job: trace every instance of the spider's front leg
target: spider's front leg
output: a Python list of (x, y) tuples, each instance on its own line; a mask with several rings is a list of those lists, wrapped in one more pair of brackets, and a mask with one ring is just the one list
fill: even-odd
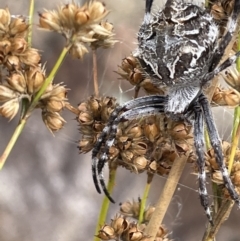
[[(112, 113), (106, 126), (103, 130), (95, 145), (93, 149), (92, 156), (92, 170), (93, 180), (96, 188), (99, 193), (102, 193), (98, 183), (98, 178), (103, 191), (110, 201), (114, 202), (107, 190), (105, 183), (103, 174), (103, 170), (104, 166), (108, 159), (109, 150), (114, 143), (117, 131), (117, 127), (120, 122), (127, 121), (139, 117), (153, 115), (164, 111), (164, 104), (166, 101), (166, 96), (155, 95), (157, 96), (148, 96), (142, 97), (129, 101), (122, 106), (117, 107)], [(104, 146), (104, 148), (101, 147)]]
[(204, 150), (204, 130), (203, 117), (203, 113), (200, 105), (196, 102), (194, 102), (191, 109), (193, 110), (195, 118), (194, 119), (194, 144), (196, 151), (198, 172), (199, 192), (201, 204), (203, 207), (205, 211), (207, 217), (210, 223), (213, 225), (213, 221), (209, 206), (208, 193), (207, 194), (206, 181), (205, 163)]

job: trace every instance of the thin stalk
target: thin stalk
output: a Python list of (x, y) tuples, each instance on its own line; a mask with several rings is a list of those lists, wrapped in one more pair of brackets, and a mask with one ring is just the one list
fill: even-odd
[[(239, 106), (235, 108), (234, 115), (234, 119), (232, 135), (232, 141), (231, 150), (228, 163), (228, 171), (230, 175), (232, 168), (234, 162), (234, 158), (236, 153), (236, 148), (237, 150), (240, 134), (240, 126), (239, 122), (240, 118), (240, 108)], [(240, 58), (237, 58), (236, 65), (236, 69), (237, 67), (238, 72), (240, 72)], [(240, 51), (240, 34), (238, 34), (237, 46), (237, 50)]]
[(221, 226), (223, 222), (227, 220), (234, 204), (235, 203), (231, 200), (227, 200), (227, 199), (223, 201), (221, 206), (214, 220), (214, 224), (212, 227), (210, 224), (204, 235), (202, 241), (214, 241), (215, 239), (215, 237)]
[(233, 141), (237, 131), (237, 129), (240, 123), (240, 107), (236, 107), (234, 110), (234, 118), (233, 123), (232, 138), (232, 143)]
[(204, 136), (206, 148), (208, 151), (211, 147), (210, 140), (208, 132), (206, 128), (204, 128)]
[(93, 76), (94, 88), (95, 96), (98, 97), (99, 95), (99, 90), (98, 81), (97, 66), (97, 60), (96, 49), (92, 49), (93, 57)]
[(146, 205), (146, 203), (150, 189), (153, 177), (153, 174), (152, 173), (148, 173), (147, 179), (147, 183), (146, 183), (143, 195), (141, 199), (139, 215), (138, 222), (138, 224), (141, 224), (143, 222), (144, 218), (144, 213)]
[(60, 55), (51, 72), (44, 82), (44, 83), (41, 88), (36, 95), (33, 100), (29, 108), (30, 110), (34, 109), (34, 108), (38, 102), (40, 98), (54, 78), (62, 63), (72, 45), (67, 45), (69, 46), (64, 47)]
[(174, 162), (164, 187), (158, 201), (156, 205), (155, 210), (149, 223), (146, 228), (146, 234), (150, 236), (149, 241), (154, 241), (158, 230), (160, 225), (162, 222), (164, 217), (178, 184), (179, 180), (181, 176), (187, 161), (189, 154), (177, 158)]
[(2, 169), (12, 149), (21, 133), (26, 123), (26, 119), (22, 119), (17, 126), (13, 134), (4, 151), (1, 157), (0, 158), (0, 170)]
[[(21, 118), (13, 134), (4, 151), (1, 157), (0, 158), (0, 170), (2, 169), (11, 151), (14, 146), (24, 127), (26, 123), (28, 118), (30, 117), (31, 113), (36, 106), (40, 98), (44, 92), (55, 76), (57, 72), (67, 53), (71, 46), (69, 46), (64, 48), (59, 57), (56, 63), (48, 77), (46, 79), (44, 83), (39, 91), (36, 95), (32, 102), (30, 104), (25, 110), (25, 113), (21, 113)], [(25, 105), (24, 108), (26, 107)]]
[(65, 108), (72, 112), (74, 114), (78, 116), (80, 112), (78, 109), (78, 108), (73, 107), (70, 103), (66, 103), (65, 106)]
[[(228, 170), (229, 174), (230, 174), (233, 166), (235, 156), (238, 145), (240, 134), (240, 126), (238, 123), (238, 125), (235, 136), (234, 135), (233, 140), (232, 142), (230, 156), (229, 155)], [(239, 108), (238, 106), (237, 108)]]
[(32, 29), (33, 21), (34, 5), (35, 0), (34, 2), (34, 0), (30, 0), (29, 11), (29, 23), (28, 34), (27, 38), (28, 44), (30, 47), (32, 43)]
[[(101, 208), (98, 219), (95, 232), (95, 235), (97, 235), (99, 230), (100, 226), (104, 224), (106, 219), (107, 214), (109, 207), (110, 202), (108, 198), (105, 196), (103, 200)], [(107, 189), (110, 195), (112, 192), (115, 184), (116, 172), (117, 168), (115, 167), (113, 168), (111, 168), (109, 174), (109, 180), (107, 185)], [(94, 239), (94, 241), (100, 241), (101, 239), (95, 236)]]

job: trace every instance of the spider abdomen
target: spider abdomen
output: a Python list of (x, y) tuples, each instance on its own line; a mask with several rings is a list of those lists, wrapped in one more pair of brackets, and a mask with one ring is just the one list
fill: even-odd
[(145, 18), (138, 35), (139, 47), (138, 45), (137, 56), (141, 64), (147, 75), (161, 86), (172, 87), (177, 85), (180, 86), (188, 86), (190, 82), (195, 86), (199, 86), (200, 81), (208, 71), (211, 64), (213, 53), (217, 46), (218, 34), (219, 31), (217, 26), (209, 13), (197, 6), (187, 3), (176, 1), (170, 1), (170, 3), (166, 5), (164, 9), (152, 17)]

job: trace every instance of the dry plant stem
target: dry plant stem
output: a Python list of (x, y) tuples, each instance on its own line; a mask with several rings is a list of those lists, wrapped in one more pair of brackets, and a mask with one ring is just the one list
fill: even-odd
[[(106, 218), (109, 207), (110, 202), (108, 198), (105, 195), (104, 197), (101, 208), (99, 215), (97, 224), (96, 226), (95, 235), (97, 235), (100, 228), (100, 226), (104, 225)], [(117, 168), (116, 167), (112, 167), (110, 170), (109, 174), (109, 178), (107, 186), (107, 189), (110, 195), (112, 192), (115, 184), (116, 172)], [(94, 239), (94, 241), (100, 241), (101, 239), (95, 236)]]
[(92, 49), (93, 57), (93, 76), (94, 88), (95, 96), (98, 97), (99, 95), (99, 88), (98, 83), (97, 68), (97, 60), (96, 49)]
[(145, 231), (148, 236), (152, 237), (148, 240), (150, 241), (154, 241), (158, 230), (159, 230), (159, 226), (162, 222), (164, 217), (172, 198), (177, 186), (187, 161), (189, 153), (186, 154), (188, 155), (184, 155), (177, 158), (174, 162), (164, 187), (155, 208), (156, 208)]
[(28, 45), (31, 46), (32, 40), (32, 29), (33, 21), (34, 5), (34, 0), (30, 0), (29, 11), (29, 24), (28, 33), (28, 37), (27, 42), (28, 40)]
[(148, 173), (147, 176), (147, 183), (146, 183), (143, 195), (141, 199), (140, 208), (139, 216), (138, 220), (138, 224), (141, 224), (143, 221), (144, 217), (144, 213), (146, 205), (146, 203), (150, 189), (153, 178), (153, 174), (152, 173)]
[(219, 209), (217, 214), (215, 218), (214, 219), (214, 226), (208, 225), (208, 229), (206, 231), (202, 240), (203, 241), (215, 241), (215, 237), (221, 226), (224, 221), (228, 219), (229, 216), (231, 211), (234, 204), (235, 203), (231, 200), (224, 200), (222, 203), (221, 208)]
[(54, 78), (56, 74), (71, 46), (64, 48), (57, 61), (51, 72), (47, 78), (39, 91), (36, 95), (35, 97), (26, 110), (26, 111), (21, 118), (18, 125), (15, 130), (10, 140), (1, 157), (0, 158), (0, 170), (2, 169), (10, 153), (22, 131), (26, 123), (32, 112), (36, 106), (40, 98), (45, 91), (48, 86)]
[(70, 103), (66, 103), (65, 106), (66, 110), (67, 109), (74, 114), (78, 116), (80, 112), (77, 108), (73, 107)]

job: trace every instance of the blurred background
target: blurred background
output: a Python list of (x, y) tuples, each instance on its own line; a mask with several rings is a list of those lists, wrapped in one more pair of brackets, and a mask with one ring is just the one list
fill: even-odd
[[(78, 125), (73, 114), (65, 111), (63, 115), (67, 122), (64, 128), (53, 136), (43, 124), (40, 111), (35, 111), (10, 155), (4, 168), (0, 173), (0, 241), (83, 241), (93, 240), (94, 231), (103, 196), (97, 193), (93, 184), (91, 173), (91, 154), (80, 155), (76, 144), (80, 138), (78, 131)], [(120, 40), (113, 49), (98, 50), (98, 69), (101, 94), (113, 96), (121, 103), (131, 99), (134, 93), (130, 84), (123, 80), (118, 80), (119, 76), (114, 72), (123, 58), (127, 56), (136, 48), (136, 35), (144, 14), (144, 0), (105, 0), (107, 7), (111, 12), (106, 18), (115, 25), (116, 39)], [(165, 226), (170, 230), (172, 238), (177, 241), (201, 240), (207, 221), (197, 193), (198, 186), (196, 176), (192, 174), (192, 167), (188, 164), (179, 184), (176, 192), (164, 221)], [(54, 82), (64, 82), (70, 90), (68, 96), (71, 104), (75, 106), (93, 93), (92, 74), (92, 59), (90, 54), (85, 56), (83, 60), (76, 60), (68, 56), (56, 77)], [(51, 70), (65, 42), (64, 38), (60, 35), (39, 30), (37, 26), (38, 22), (37, 12), (54, 9), (60, 4), (69, 2), (53, 0), (36, 0), (34, 20), (33, 46), (41, 51), (43, 62), (46, 62), (47, 74)], [(145, 173), (138, 175), (131, 173), (125, 169), (119, 168), (113, 196), (117, 203), (138, 198), (143, 192), (147, 177)], [(240, 240), (240, 234), (239, 225), (240, 213), (235, 206), (229, 219), (222, 227), (217, 237), (217, 241), (235, 241)], [(0, 116), (0, 152), (3, 151), (11, 136), (17, 123), (17, 118), (9, 122)], [(0, 8), (8, 7), (12, 15), (28, 15), (28, 0), (0, 0)], [(149, 197), (149, 204), (155, 204), (165, 182), (165, 177), (155, 176), (153, 182)], [(214, 109), (216, 120), (232, 120), (233, 116), (231, 110), (222, 108), (220, 110)], [(230, 135), (231, 126), (219, 123), (220, 137), (227, 139)], [(116, 214), (119, 208), (118, 204), (111, 204), (107, 222)], [(162, 5), (161, 0), (155, 1), (158, 6)]]

